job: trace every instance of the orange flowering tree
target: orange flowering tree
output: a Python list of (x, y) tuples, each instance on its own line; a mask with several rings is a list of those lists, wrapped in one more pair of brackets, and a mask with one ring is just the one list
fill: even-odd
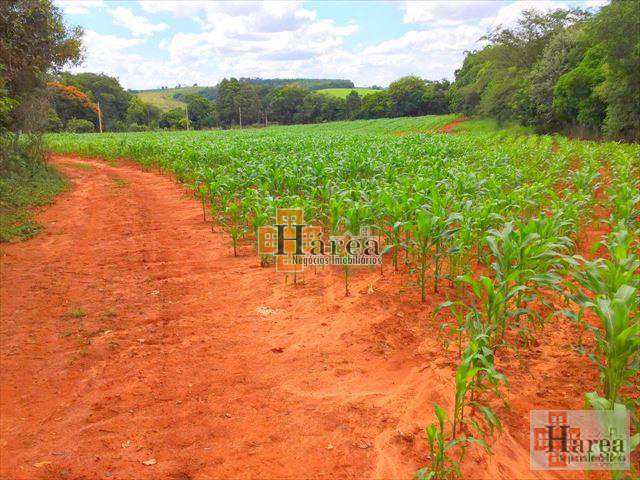
[(47, 82), (47, 87), (54, 91), (56, 93), (66, 98), (79, 102), (83, 107), (91, 110), (99, 116), (99, 107), (96, 103), (92, 102), (88, 96), (76, 87), (70, 85), (66, 85), (58, 82)]

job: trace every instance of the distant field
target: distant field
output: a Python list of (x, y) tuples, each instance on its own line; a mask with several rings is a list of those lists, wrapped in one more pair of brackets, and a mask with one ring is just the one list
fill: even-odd
[[(138, 92), (135, 95), (145, 102), (156, 106), (162, 110), (167, 111), (176, 108), (184, 108), (184, 103), (172, 97), (177, 93), (181, 93), (185, 94), (192, 93), (198, 93), (203, 87), (190, 87), (174, 88), (163, 90), (158, 89)], [(340, 98), (345, 98), (353, 89), (362, 97), (381, 90), (362, 88), (330, 88), (326, 89), (316, 90), (316, 92), (331, 95)]]
[(340, 98), (345, 98), (353, 89), (361, 96), (365, 96), (377, 92), (382, 91), (380, 90), (364, 88), (331, 88), (327, 89), (316, 90), (319, 93), (328, 94)]
[(186, 94), (191, 93), (195, 93), (202, 89), (202, 87), (184, 87), (180, 88), (175, 88), (163, 90), (156, 90), (142, 91), (135, 94), (143, 101), (156, 106), (165, 111), (166, 111), (176, 108), (184, 108), (184, 103), (173, 98), (173, 94), (180, 93)]

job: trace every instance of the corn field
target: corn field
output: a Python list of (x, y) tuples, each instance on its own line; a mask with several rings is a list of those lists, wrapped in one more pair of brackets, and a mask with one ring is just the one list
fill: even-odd
[[(507, 376), (496, 368), (494, 359), (508, 348), (526, 349), (535, 339), (542, 324), (569, 319), (585, 335), (594, 337), (593, 347), (576, 346), (597, 368), (601, 378), (599, 391), (585, 393), (585, 408), (605, 410), (626, 407), (632, 414), (632, 446), (639, 444), (638, 399), (628, 393), (639, 386), (640, 364), (640, 256), (640, 147), (636, 144), (600, 143), (566, 139), (558, 136), (515, 136), (504, 132), (444, 134), (437, 131), (454, 116), (373, 120), (250, 130), (75, 135), (63, 133), (46, 137), (47, 150), (109, 159), (128, 158), (148, 169), (171, 175), (193, 193), (202, 205), (204, 221), (225, 232), (235, 255), (241, 240), (255, 241), (257, 229), (272, 222), (277, 208), (303, 208), (307, 222), (321, 226), (335, 235), (368, 224), (384, 241), (385, 258), (384, 272), (402, 274), (415, 285), (416, 302), (424, 301), (445, 284), (450, 298), (436, 310), (445, 347), (455, 346), (458, 362), (451, 410), (434, 405), (435, 422), (425, 428), (431, 461), (415, 475), (421, 479), (442, 479), (459, 477), (461, 460), (472, 444), (491, 451), (491, 439), (500, 431), (501, 421), (489, 404), (508, 388)], [(603, 238), (585, 239), (585, 227), (595, 223), (603, 226)], [(631, 478), (632, 473), (613, 472), (613, 478)], [(594, 248), (580, 247), (590, 239)]]

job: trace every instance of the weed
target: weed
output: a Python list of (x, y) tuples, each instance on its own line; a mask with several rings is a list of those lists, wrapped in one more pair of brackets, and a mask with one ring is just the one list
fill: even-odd
[(87, 315), (86, 314), (85, 310), (79, 307), (75, 307), (69, 311), (67, 315), (71, 318), (79, 319), (83, 318)]

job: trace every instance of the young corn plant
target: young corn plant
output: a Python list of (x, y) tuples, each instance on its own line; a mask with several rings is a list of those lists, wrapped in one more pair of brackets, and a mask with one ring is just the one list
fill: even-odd
[(408, 223), (407, 230), (410, 234), (410, 239), (408, 243), (408, 249), (414, 260), (414, 266), (417, 282), (420, 288), (422, 302), (426, 302), (427, 271), (432, 258), (434, 263), (434, 293), (438, 292), (442, 258), (446, 252), (448, 241), (457, 230), (451, 226), (460, 216), (448, 215), (441, 210), (436, 213), (420, 209), (416, 212), (414, 220)]
[(634, 183), (631, 181), (627, 182), (618, 182), (608, 190), (611, 207), (611, 213), (607, 223), (613, 226), (623, 226), (629, 230), (638, 229), (640, 226), (640, 182)]
[[(353, 237), (357, 237), (360, 233), (361, 228), (369, 225), (367, 223), (369, 219), (367, 204), (360, 204), (353, 202), (344, 212), (344, 226), (347, 233)], [(349, 297), (349, 283), (350, 267), (346, 262), (343, 266), (345, 289), (345, 295)], [(346, 256), (351, 253), (347, 251), (347, 247), (345, 244), (344, 249), (345, 249), (344, 254)]]
[(395, 196), (384, 190), (381, 194), (375, 207), (382, 212), (381, 219), (377, 227), (382, 233), (385, 239), (385, 248), (383, 253), (390, 251), (395, 272), (398, 272), (399, 262), (399, 253), (403, 245), (402, 241), (404, 233), (404, 229), (406, 213), (406, 203), (401, 203)]
[[(471, 336), (455, 375), (456, 387), (452, 432), (454, 438), (467, 425), (472, 428), (477, 438), (482, 439), (493, 433), (495, 429), (500, 429), (501, 425), (497, 417), (489, 406), (481, 402), (480, 396), (483, 392), (492, 391), (498, 398), (500, 394), (498, 388), (500, 384), (506, 384), (506, 378), (500, 373), (496, 371), (494, 363), (494, 353), (490, 345), (491, 327), (474, 318), (471, 324)], [(466, 420), (464, 412), (468, 409), (480, 413), (483, 421), (479, 422), (470, 415)]]
[(226, 207), (222, 213), (221, 220), (221, 224), (223, 231), (231, 237), (234, 256), (237, 256), (237, 252), (238, 240), (243, 236), (246, 231), (245, 218), (245, 213), (242, 207), (242, 203), (236, 200), (234, 200), (226, 204)]
[[(591, 261), (579, 256), (567, 258), (572, 282), (566, 282), (569, 289), (568, 297), (580, 307), (579, 313), (565, 312), (572, 318), (594, 333), (596, 344), (596, 351), (589, 354), (589, 358), (598, 365), (603, 385), (604, 397), (611, 405), (621, 402), (620, 393), (621, 388), (640, 372), (640, 317), (639, 313), (640, 261), (637, 254), (639, 244), (626, 229), (622, 228), (612, 232), (603, 244), (606, 248), (608, 258), (599, 258)], [(583, 320), (584, 310), (590, 310), (598, 316), (601, 324), (596, 327)]]
[[(624, 431), (627, 426), (624, 421), (619, 425), (611, 425), (611, 417), (604, 417), (597, 415), (599, 411), (618, 411), (619, 415), (613, 418), (625, 419), (629, 412), (631, 412), (631, 422), (636, 433), (630, 436), (629, 452), (634, 452), (640, 445), (640, 421), (635, 413), (638, 410), (631, 407), (631, 410), (626, 404), (612, 403), (607, 399), (598, 395), (596, 392), (590, 392), (585, 394), (585, 409), (594, 409), (604, 432), (613, 427), (618, 431)], [(612, 480), (638, 480), (638, 469), (631, 461), (629, 470), (621, 471), (611, 470), (611, 476)], [(593, 453), (596, 455), (600, 452), (597, 446)], [(640, 407), (640, 402), (636, 400), (635, 407)]]
[(484, 276), (475, 279), (469, 275), (464, 275), (458, 278), (458, 282), (470, 284), (472, 296), (466, 303), (459, 301), (459, 305), (473, 313), (473, 317), (480, 318), (482, 323), (488, 325), (489, 344), (492, 348), (502, 342), (510, 319), (516, 316), (524, 314), (534, 315), (531, 311), (526, 309), (513, 307), (514, 300), (529, 289), (527, 286), (511, 284)]
[(431, 461), (430, 467), (424, 467), (418, 470), (415, 475), (415, 480), (444, 480), (461, 477), (460, 464), (459, 460), (454, 459), (450, 452), (454, 447), (465, 440), (461, 438), (450, 438), (446, 430), (450, 423), (449, 419), (445, 411), (438, 405), (434, 403), (434, 409), (437, 420), (437, 424), (433, 423), (427, 426), (425, 430)]
[[(527, 306), (534, 300), (539, 299), (544, 305), (548, 305), (543, 296), (538, 294), (541, 287), (555, 288), (562, 278), (556, 273), (562, 268), (563, 253), (569, 251), (573, 244), (569, 238), (563, 235), (563, 222), (552, 217), (539, 217), (517, 225), (510, 221), (500, 230), (491, 230), (485, 239), (491, 253), (491, 267), (495, 275), (495, 292), (507, 303), (501, 306), (502, 312), (499, 316), (499, 338), (503, 339), (507, 328), (507, 318), (514, 317), (518, 327), (518, 335), (527, 343), (533, 338), (529, 328), (521, 322), (523, 318), (535, 323), (541, 323), (542, 317)], [(505, 315), (508, 310), (512, 311), (513, 315)], [(515, 292), (515, 299), (511, 294)]]
[[(493, 352), (489, 345), (489, 331), (491, 327), (473, 318), (469, 323), (469, 341), (456, 372), (456, 389), (454, 401), (454, 411), (451, 420), (440, 406), (434, 405), (437, 420), (437, 424), (431, 424), (426, 427), (426, 434), (432, 462), (429, 467), (422, 468), (416, 474), (416, 479), (448, 479), (461, 477), (460, 465), (469, 446), (474, 443), (483, 447), (487, 452), (491, 453), (491, 449), (487, 441), (488, 437), (501, 428), (501, 423), (491, 408), (480, 398), (484, 393), (491, 392), (500, 397), (499, 384), (506, 384), (506, 378), (495, 370)], [(459, 445), (459, 456), (454, 458), (452, 449)]]

